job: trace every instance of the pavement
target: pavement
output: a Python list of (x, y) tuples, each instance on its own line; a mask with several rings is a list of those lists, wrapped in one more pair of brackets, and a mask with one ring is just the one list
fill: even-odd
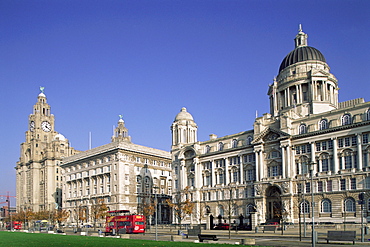
[[(313, 246), (311, 240), (311, 229), (307, 228), (305, 235), (303, 229), (300, 237), (300, 235), (298, 227), (291, 227), (282, 232), (279, 230), (275, 232), (270, 231), (263, 233), (261, 228), (257, 231), (250, 231), (220, 230), (201, 230), (202, 234), (208, 234), (217, 235), (218, 241), (208, 241), (215, 244), (215, 246), (222, 243), (236, 244), (236, 243), (240, 244), (242, 239), (255, 239), (255, 246), (274, 246), (278, 247), (289, 246)], [(145, 234), (132, 234), (121, 237), (128, 237), (131, 239), (156, 240), (161, 241), (172, 241), (173, 237), (177, 239), (176, 241), (193, 242), (198, 242), (198, 236), (179, 236), (179, 229), (172, 228), (159, 226), (156, 230), (152, 225), (152, 228), (147, 230)], [(370, 234), (364, 236), (364, 242), (361, 242), (361, 236), (360, 229), (346, 229), (349, 230), (356, 230), (357, 238), (355, 245), (348, 241), (331, 241), (328, 245), (325, 239), (327, 235), (327, 230), (337, 230), (335, 229), (325, 229), (316, 228), (318, 236), (318, 240), (315, 246), (318, 247), (341, 246), (345, 245), (358, 246), (370, 246)], [(81, 232), (75, 233), (72, 229), (64, 229), (65, 233), (69, 235), (81, 235)], [(98, 230), (89, 229), (87, 235), (90, 236), (98, 236)], [(187, 230), (182, 230), (182, 232), (187, 233)], [(118, 237), (116, 236), (106, 236), (109, 237)]]

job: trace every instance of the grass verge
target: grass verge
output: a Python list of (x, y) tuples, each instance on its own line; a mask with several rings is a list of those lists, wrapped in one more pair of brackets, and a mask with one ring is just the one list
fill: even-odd
[[(107, 238), (69, 235), (48, 234), (40, 233), (9, 232), (5, 231), (0, 231), (0, 246), (14, 247), (33, 246), (31, 247), (56, 246), (66, 247), (71, 246), (72, 247), (87, 246), (91, 247), (95, 246), (100, 247), (102, 246), (107, 247), (115, 246), (126, 247), (124, 246), (130, 247), (134, 246), (137, 247), (141, 246), (158, 247), (171, 247), (175, 246), (184, 247), (191, 247), (195, 246), (199, 247), (200, 243), (182, 242), (157, 241), (130, 239)], [(216, 246), (213, 244), (205, 244), (205, 243), (200, 246)], [(221, 244), (221, 246), (233, 246), (228, 244)]]

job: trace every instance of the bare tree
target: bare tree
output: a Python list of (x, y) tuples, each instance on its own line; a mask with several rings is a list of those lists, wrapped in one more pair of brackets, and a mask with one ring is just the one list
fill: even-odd
[(94, 223), (93, 222), (94, 228), (95, 231), (96, 227), (96, 222), (100, 219), (105, 218), (103, 217), (107, 216), (107, 212), (108, 208), (106, 204), (104, 203), (104, 199), (100, 198), (91, 206), (90, 214), (92, 219)]
[(166, 200), (166, 202), (174, 211), (175, 216), (177, 219), (181, 230), (181, 223), (184, 218), (188, 215), (190, 215), (193, 213), (195, 205), (188, 197), (189, 193), (189, 188), (187, 187), (182, 191), (178, 192), (175, 196), (174, 201), (172, 201), (169, 199)]

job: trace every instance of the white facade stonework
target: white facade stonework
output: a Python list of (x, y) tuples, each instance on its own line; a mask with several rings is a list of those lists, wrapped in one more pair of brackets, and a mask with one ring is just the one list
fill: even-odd
[(33, 112), (29, 117), (29, 126), (26, 132), (26, 141), (21, 144), (20, 158), (15, 167), (16, 171), (17, 210), (17, 211), (30, 209), (34, 211), (47, 210), (53, 210), (56, 206), (61, 207), (62, 203), (62, 179), (60, 165), (63, 158), (74, 154), (78, 152), (74, 148), (70, 147), (69, 142), (64, 136), (55, 131), (54, 126), (54, 116), (51, 112), (51, 108), (47, 101), (45, 94), (42, 92), (38, 95), (37, 102), (33, 108)]
[[(89, 213), (91, 206), (97, 203), (99, 199), (103, 199), (109, 210), (130, 210), (131, 213), (143, 213), (144, 200), (155, 195), (159, 198), (169, 198), (172, 192), (171, 169), (171, 164), (170, 155), (168, 152), (139, 145), (132, 143), (127, 130), (124, 126), (124, 122), (120, 118), (111, 143), (79, 153), (79, 154), (63, 159), (61, 166), (63, 174), (63, 208), (70, 212), (70, 217), (67, 222), (78, 222), (78, 207), (85, 207)], [(169, 223), (170, 219), (165, 215), (169, 215), (167, 207), (161, 207), (161, 221)], [(93, 218), (87, 218), (85, 222), (93, 222)]]
[[(268, 221), (280, 221), (283, 215), (283, 221), (296, 223), (305, 215), (307, 223), (311, 221), (311, 190), (313, 189), (315, 202), (314, 207), (315, 221), (341, 223), (345, 221), (354, 222), (361, 222), (361, 206), (357, 203), (359, 193), (365, 192), (364, 217), (370, 218), (370, 103), (361, 98), (338, 103), (338, 85), (335, 76), (331, 73), (323, 55), (317, 49), (307, 46), (307, 35), (300, 29), (295, 39), (296, 47), (283, 61), (279, 73), (268, 91), (270, 102), (270, 112), (254, 119), (254, 129), (222, 137), (211, 135), (208, 141), (198, 142), (196, 136), (197, 126), (190, 113), (184, 114), (183, 110), (176, 117), (172, 125), (172, 159), (174, 194), (182, 193), (188, 187), (192, 199), (196, 204), (196, 212), (185, 220), (194, 223), (206, 223), (209, 217), (214, 217), (214, 224), (218, 220), (227, 221), (230, 213), (232, 222), (243, 220), (244, 224), (254, 225)], [(313, 162), (313, 185), (311, 181), (309, 167)], [(195, 136), (184, 140), (183, 136)]]

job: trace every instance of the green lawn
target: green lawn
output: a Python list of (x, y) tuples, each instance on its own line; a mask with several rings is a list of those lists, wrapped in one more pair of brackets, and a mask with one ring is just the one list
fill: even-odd
[[(183, 246), (190, 247), (195, 246), (199, 247), (200, 243), (182, 242), (152, 241), (146, 240), (125, 239), (109, 238), (93, 237), (70, 235), (45, 234), (41, 233), (32, 233), (14, 232), (0, 231), (0, 246), (14, 247), (29, 246), (35, 247), (42, 246), (59, 246), (63, 247), (70, 246), (95, 246), (99, 247), (104, 246), (104, 247), (119, 246), (139, 247), (140, 246), (156, 246), (158, 247), (163, 246), (167, 247), (176, 246)], [(214, 244), (202, 244), (202, 246), (214, 246)], [(221, 246), (232, 246), (226, 244)]]

